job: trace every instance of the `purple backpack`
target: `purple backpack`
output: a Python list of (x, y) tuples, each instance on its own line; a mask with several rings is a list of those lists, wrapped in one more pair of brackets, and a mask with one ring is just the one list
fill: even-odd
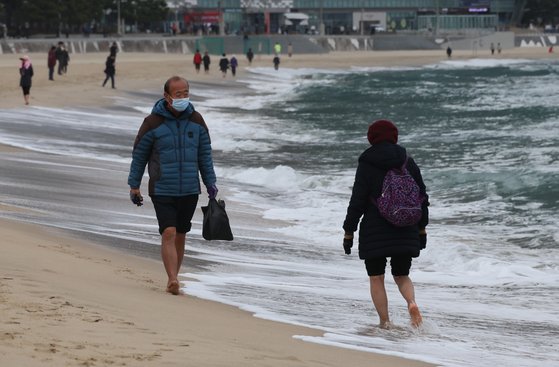
[(420, 189), (414, 179), (409, 173), (406, 167), (408, 160), (407, 155), (404, 164), (398, 168), (393, 168), (388, 171), (383, 181), (382, 192), (380, 197), (373, 201), (376, 205), (382, 217), (395, 226), (400, 227), (412, 226), (418, 223), (422, 216), (422, 205), (424, 198), (420, 193)]

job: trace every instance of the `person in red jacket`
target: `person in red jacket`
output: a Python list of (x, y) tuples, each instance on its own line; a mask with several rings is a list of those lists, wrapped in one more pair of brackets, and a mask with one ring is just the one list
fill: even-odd
[(197, 73), (201, 72), (200, 71), (200, 67), (202, 62), (202, 56), (199, 51), (198, 49), (197, 49), (194, 55), (193, 62), (195, 66), (196, 72)]
[(54, 73), (54, 69), (56, 65), (57, 60), (56, 55), (56, 48), (53, 44), (50, 49), (48, 53), (48, 60), (47, 64), (49, 69), (49, 80), (54, 80), (53, 77)]

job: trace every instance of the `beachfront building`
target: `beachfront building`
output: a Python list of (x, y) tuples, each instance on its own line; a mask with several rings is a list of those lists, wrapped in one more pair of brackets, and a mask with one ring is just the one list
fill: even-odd
[(425, 31), (436, 33), (440, 31), (487, 30), (503, 29), (516, 24), (521, 16), (525, 0), (187, 0), (180, 9), (184, 27), (191, 31), (219, 33), (224, 34), (259, 34), (296, 33), (319, 34), (373, 34), (378, 32)]

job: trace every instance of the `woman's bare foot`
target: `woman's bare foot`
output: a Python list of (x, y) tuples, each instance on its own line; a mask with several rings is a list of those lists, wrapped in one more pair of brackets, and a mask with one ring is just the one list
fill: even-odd
[(408, 311), (410, 315), (411, 319), (411, 323), (413, 327), (419, 327), (422, 323), (422, 317), (418, 308), (417, 304), (413, 303), (408, 306)]
[(389, 321), (381, 321), (379, 325), (380, 328), (385, 330), (389, 330), (392, 329), (392, 323)]
[(169, 281), (166, 291), (174, 295), (179, 295), (180, 293), (180, 285), (178, 281), (179, 280), (171, 280), (173, 281)]

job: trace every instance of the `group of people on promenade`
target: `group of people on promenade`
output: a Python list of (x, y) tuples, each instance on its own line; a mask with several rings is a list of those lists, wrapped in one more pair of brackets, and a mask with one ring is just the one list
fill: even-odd
[[(409, 275), (412, 262), (426, 246), (427, 240), (426, 227), (428, 223), (428, 197), (419, 167), (414, 160), (398, 142), (398, 129), (390, 120), (377, 120), (370, 125), (367, 132), (367, 138), (371, 146), (360, 155), (352, 193), (343, 227), (343, 250), (350, 256), (355, 232), (359, 226), (359, 256), (364, 262), (370, 281), (370, 293), (382, 328), (391, 328), (388, 307), (388, 301), (384, 281), (387, 258), (390, 257), (391, 272), (401, 294), (406, 302), (412, 326), (419, 327), (422, 323), (422, 317), (415, 299), (414, 287)], [(218, 192), (216, 175), (214, 169), (209, 130), (204, 118), (194, 107), (190, 100), (190, 88), (187, 80), (179, 76), (173, 76), (166, 81), (163, 87), (163, 97), (156, 102), (150, 115), (145, 118), (139, 129), (134, 143), (128, 181), (130, 199), (134, 205), (143, 206), (143, 199), (140, 188), (146, 167), (149, 163), (149, 177), (148, 192), (154, 207), (161, 237), (161, 254), (164, 267), (168, 277), (166, 291), (174, 295), (180, 295), (180, 284), (178, 278), (185, 251), (186, 234), (190, 231), (193, 217), (201, 191), (200, 176), (210, 199), (215, 199)], [(412, 221), (402, 217), (405, 222), (390, 222), (381, 209), (387, 205), (380, 198), (384, 196), (387, 177), (406, 175), (408, 188), (412, 188), (416, 198)]]
[[(223, 77), (225, 78), (227, 74), (227, 70), (231, 69), (232, 76), (236, 77), (236, 71), (239, 65), (238, 60), (234, 54), (229, 60), (226, 54), (223, 52), (218, 65)], [(204, 69), (204, 73), (208, 74), (210, 70), (211, 58), (207, 50), (205, 51), (203, 57), (198, 48), (193, 57), (193, 62), (197, 74), (201, 71), (202, 64)], [(282, 45), (277, 41), (274, 45), (274, 55), (272, 62), (275, 70), (279, 69), (280, 61), (280, 55), (282, 51)], [(251, 65), (254, 58), (254, 53), (252, 48), (248, 48), (246, 55), (249, 66)], [(290, 42), (288, 48), (288, 57), (292, 57), (293, 48)]]

